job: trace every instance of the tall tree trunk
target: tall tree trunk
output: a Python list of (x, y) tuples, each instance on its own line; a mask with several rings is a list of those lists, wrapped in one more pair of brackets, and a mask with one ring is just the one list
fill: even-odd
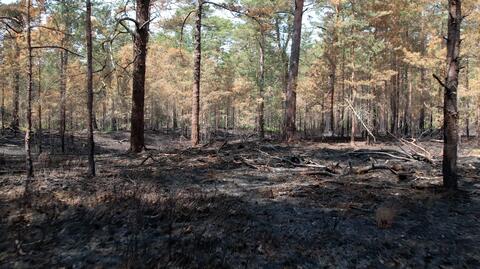
[(458, 134), (458, 119), (457, 96), (457, 89), (459, 80), (460, 62), (460, 28), (462, 20), (461, 4), (461, 0), (448, 0), (448, 7), (449, 14), (448, 23), (447, 52), (447, 75), (444, 86), (444, 138), (443, 161), (443, 183), (445, 188), (452, 189), (457, 189), (457, 156)]
[[(468, 140), (470, 137), (470, 98), (466, 98), (465, 103), (466, 101), (466, 110), (467, 112), (465, 116), (465, 130), (467, 138)], [(466, 69), (465, 80), (465, 85), (466, 91), (470, 91), (469, 78), (469, 61), (470, 60), (466, 59), (465, 64)]]
[[(260, 139), (263, 139), (265, 135), (264, 130), (264, 105), (265, 99), (264, 95), (265, 73), (265, 34), (263, 29), (260, 30), (259, 53), (259, 77), (258, 81), (259, 89), (259, 99), (257, 116), (258, 118), (258, 122), (257, 126), (258, 130), (258, 135)], [(262, 25), (258, 27), (262, 28)]]
[(424, 67), (423, 69), (422, 67), (420, 77), (421, 75), (420, 84), (421, 89), (420, 92), (420, 105), (419, 124), (419, 129), (420, 133), (423, 133), (425, 129), (426, 108), (425, 102), (426, 102), (425, 98), (426, 90), (426, 80), (425, 75), (426, 71)]
[[(277, 44), (278, 48), (280, 52), (282, 68), (281, 75), (282, 88), (283, 92), (286, 96), (288, 84), (289, 68), (289, 59), (287, 54), (287, 50), (288, 44), (290, 40), (291, 35), (290, 34), (290, 26), (288, 29), (287, 37), (284, 44), (282, 46), (282, 40), (280, 28), (280, 22), (278, 18), (275, 18), (275, 28)], [(284, 119), (286, 118), (287, 108), (287, 103), (286, 98), (282, 103), (282, 109)], [(285, 125), (286, 121), (284, 120), (281, 130), (283, 132), (283, 136), (286, 137), (286, 127)]]
[(413, 125), (411, 124), (412, 120), (412, 115), (411, 111), (412, 107), (412, 100), (413, 84), (411, 80), (407, 80), (408, 89), (407, 92), (407, 98), (405, 107), (404, 120), (404, 135), (413, 135)]
[(295, 0), (294, 23), (294, 29), (291, 50), (289, 72), (288, 82), (286, 96), (286, 119), (285, 117), (286, 139), (288, 141), (292, 141), (295, 139), (296, 127), (296, 93), (299, 65), (301, 38), (302, 23), (304, 0)]
[(137, 25), (134, 37), (134, 51), (135, 59), (133, 65), (133, 73), (132, 80), (133, 82), (132, 97), (131, 128), (130, 147), (131, 152), (140, 152), (145, 148), (144, 135), (144, 110), (145, 88), (146, 59), (147, 55), (147, 47), (149, 36), (149, 14), (150, 0), (136, 0), (136, 17)]
[[(66, 103), (67, 81), (67, 76), (68, 68), (69, 56), (67, 51), (61, 51), (60, 54), (60, 115), (59, 122), (60, 124), (59, 129), (59, 133), (62, 153), (66, 152), (65, 151), (65, 144), (66, 122)], [(68, 10), (67, 3), (63, 0), (61, 2), (64, 20), (63, 22), (65, 26), (65, 34), (61, 41), (62, 45), (66, 47), (69, 44), (70, 20), (67, 16)]]
[(31, 152), (31, 141), (32, 119), (32, 105), (33, 73), (33, 59), (31, 41), (31, 27), (30, 29), (31, 21), (31, 0), (28, 0), (26, 4), (27, 4), (27, 20), (26, 24), (27, 30), (27, 44), (28, 56), (27, 85), (27, 109), (26, 113), (27, 119), (27, 128), (25, 134), (25, 143), (26, 161), (26, 165), (27, 177), (25, 191), (28, 195), (29, 189), (29, 182), (34, 176), (33, 172), (33, 168)]
[[(66, 121), (66, 102), (67, 80), (68, 57), (68, 51), (61, 51), (60, 53), (61, 61), (60, 66), (61, 70), (60, 94), (60, 121), (59, 132), (61, 143), (61, 148), (63, 154), (65, 151), (65, 143)], [(64, 40), (63, 45), (67, 44)]]
[(330, 47), (331, 52), (329, 58), (331, 67), (330, 82), (330, 129), (332, 133), (332, 136), (335, 136), (335, 109), (334, 111), (335, 93), (336, 76), (337, 66), (337, 45), (338, 39), (337, 28), (340, 18), (340, 5), (336, 3), (335, 8), (335, 24), (333, 28), (332, 37), (332, 43)]
[[(355, 86), (351, 86), (351, 105), (352, 103), (351, 114), (351, 138), (350, 142), (353, 147), (355, 144), (356, 121), (356, 118), (354, 110), (356, 97), (356, 90)], [(354, 82), (355, 82), (355, 67), (354, 60), (355, 62), (355, 57), (353, 57), (353, 68), (351, 76), (351, 81)]]
[(38, 108), (37, 106), (38, 112), (38, 147), (40, 154), (42, 151), (43, 132), (42, 123), (42, 104), (41, 93), (42, 87), (41, 83), (42, 79), (41, 72), (41, 65), (39, 61), (38, 68)]
[[(20, 83), (20, 70), (21, 70), (17, 63), (15, 66), (14, 71), (14, 83), (13, 92), (12, 113), (12, 120), (11, 127), (15, 132), (20, 129), (19, 128), (19, 105)], [(17, 38), (16, 37), (14, 41), (15, 59), (19, 59), (20, 57), (20, 49)]]
[(88, 124), (87, 122), (88, 128), (88, 175), (93, 177), (96, 173), (95, 168), (94, 153), (94, 137), (93, 132), (94, 128), (93, 123), (94, 119), (93, 110), (93, 64), (92, 45), (92, 41), (91, 6), (91, 0), (86, 0), (86, 36), (87, 58), (87, 102), (88, 118), (87, 116)]
[(199, 116), (200, 112), (200, 101), (201, 67), (201, 24), (202, 18), (203, 0), (197, 0), (196, 15), (195, 26), (194, 63), (194, 80), (192, 100), (192, 108), (191, 131), (191, 140), (192, 146), (196, 146), (199, 144), (200, 134)]
[(2, 84), (2, 91), (1, 108), (1, 124), (2, 134), (5, 128), (5, 85)]

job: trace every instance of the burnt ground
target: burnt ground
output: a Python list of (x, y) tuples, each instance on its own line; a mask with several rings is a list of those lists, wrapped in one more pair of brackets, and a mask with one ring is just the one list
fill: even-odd
[[(348, 144), (305, 142), (285, 144), (242, 139), (216, 142), (192, 150), (185, 139), (166, 134), (148, 134), (147, 139), (149, 151), (137, 155), (127, 154), (128, 133), (102, 134), (97, 135), (97, 178), (85, 178), (86, 168), (85, 144), (80, 133), (67, 148), (68, 154), (58, 154), (54, 134), (50, 135), (44, 149), (50, 152), (48, 160), (36, 161), (36, 176), (32, 184), (33, 194), (27, 200), (23, 199), (24, 181), (21, 137), (6, 136), (0, 139), (0, 214), (0, 268), (312, 268), (480, 268), (480, 167), (479, 150), (472, 141), (464, 143), (460, 152), (460, 191), (456, 193), (443, 192), (441, 186), (440, 142), (424, 142), (417, 144), (433, 154), (433, 163), (414, 157), (397, 143), (385, 143), (370, 145), (360, 142), (355, 149)], [(389, 212), (388, 227), (378, 225), (376, 213), (380, 207)], [(368, 169), (372, 164), (380, 169)]]

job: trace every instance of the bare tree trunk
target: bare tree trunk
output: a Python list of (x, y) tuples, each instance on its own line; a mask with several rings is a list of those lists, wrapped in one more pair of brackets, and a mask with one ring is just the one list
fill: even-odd
[(33, 70), (33, 59), (31, 41), (31, 30), (30, 26), (31, 22), (31, 0), (28, 0), (26, 4), (27, 4), (27, 20), (26, 24), (27, 30), (27, 38), (28, 60), (28, 66), (27, 77), (28, 81), (27, 95), (27, 128), (25, 134), (25, 142), (26, 162), (26, 166), (27, 176), (25, 192), (28, 194), (29, 190), (29, 182), (34, 176), (33, 172), (33, 168), (31, 152), (31, 140), (32, 118), (32, 99), (33, 77), (32, 78)]
[(425, 102), (426, 102), (425, 98), (426, 86), (425, 74), (426, 72), (425, 68), (422, 68), (421, 71), (421, 85), (420, 100), (421, 104), (420, 105), (421, 107), (419, 117), (419, 130), (422, 134), (425, 129), (426, 108)]
[(42, 126), (42, 110), (41, 87), (42, 86), (41, 83), (42, 79), (41, 74), (41, 65), (39, 60), (38, 69), (38, 108), (37, 106), (38, 112), (38, 147), (40, 154), (42, 151), (43, 129)]
[(61, 71), (60, 94), (60, 121), (59, 132), (61, 143), (61, 148), (63, 154), (65, 151), (65, 143), (66, 121), (66, 98), (67, 80), (67, 76), (68, 56), (68, 52), (64, 51), (60, 52), (61, 61), (60, 65)]
[(132, 80), (133, 82), (132, 97), (131, 128), (130, 149), (133, 152), (140, 152), (145, 148), (144, 135), (144, 110), (145, 88), (146, 59), (147, 55), (147, 47), (149, 36), (149, 14), (150, 0), (136, 0), (136, 17), (137, 25), (134, 37), (134, 53), (135, 59), (133, 65), (133, 73)]
[(335, 93), (336, 76), (337, 66), (337, 44), (338, 40), (337, 29), (336, 25), (339, 23), (340, 15), (340, 8), (339, 4), (335, 4), (335, 25), (333, 28), (332, 38), (331, 51), (329, 58), (331, 66), (330, 83), (330, 129), (332, 133), (332, 136), (335, 136), (335, 109), (334, 111)]
[[(466, 98), (465, 103), (466, 101), (467, 114), (466, 112), (465, 119), (465, 130), (467, 138), (468, 140), (470, 137), (470, 98)], [(465, 87), (467, 91), (470, 91), (469, 78), (469, 63), (468, 59), (466, 59), (465, 64), (466, 73), (465, 76)]]
[(295, 0), (294, 23), (294, 29), (291, 50), (288, 82), (286, 96), (286, 119), (285, 117), (286, 139), (288, 141), (292, 141), (295, 139), (296, 127), (296, 94), (297, 82), (299, 67), (300, 50), (301, 42), (301, 37), (302, 23), (304, 0)]
[(95, 171), (94, 150), (94, 137), (93, 132), (94, 128), (93, 123), (94, 119), (93, 112), (93, 71), (92, 38), (91, 9), (91, 0), (86, 0), (86, 36), (87, 58), (87, 100), (88, 118), (87, 116), (88, 124), (87, 122), (88, 128), (88, 176), (94, 177), (96, 173)]
[[(352, 109), (355, 107), (356, 91), (355, 86), (351, 86), (351, 101), (352, 105), (351, 118), (351, 138), (350, 142), (352, 146), (355, 145), (355, 134), (356, 124), (355, 111)], [(353, 70), (352, 73), (351, 81), (354, 82), (355, 80), (355, 70)]]
[(2, 84), (2, 91), (1, 108), (1, 126), (2, 132), (4, 131), (5, 127), (5, 85)]
[(192, 108), (191, 131), (191, 140), (192, 146), (196, 146), (199, 144), (200, 128), (199, 124), (200, 104), (201, 65), (201, 24), (202, 18), (203, 0), (197, 0), (195, 27), (195, 38), (194, 65), (194, 82), (192, 100)]
[[(260, 30), (259, 53), (259, 78), (258, 82), (259, 86), (259, 94), (258, 113), (257, 118), (258, 116), (258, 122), (257, 126), (258, 130), (258, 135), (260, 139), (263, 139), (265, 135), (264, 128), (264, 105), (265, 99), (264, 95), (265, 73), (265, 35), (263, 29)], [(261, 24), (259, 27), (262, 28)]]
[[(60, 53), (60, 114), (60, 119), (59, 134), (61, 142), (61, 150), (63, 154), (65, 151), (65, 144), (66, 122), (66, 102), (67, 80), (68, 64), (69, 56), (67, 51), (62, 50)], [(67, 46), (69, 42), (70, 23), (68, 18), (65, 18), (64, 21), (66, 34), (64, 36), (62, 40), (62, 46)], [(62, 0), (62, 9), (65, 13), (67, 9), (67, 5), (64, 0)], [(65, 17), (67, 16), (64, 14)]]
[(412, 115), (411, 111), (412, 107), (412, 89), (413, 85), (411, 80), (407, 80), (408, 89), (404, 117), (404, 134), (407, 135), (413, 135), (413, 126), (411, 123), (412, 119)]
[(447, 52), (447, 75), (444, 86), (444, 138), (443, 161), (443, 183), (445, 188), (452, 189), (456, 189), (458, 184), (457, 181), (457, 156), (458, 134), (458, 119), (457, 96), (457, 90), (459, 78), (460, 64), (460, 28), (462, 20), (461, 4), (461, 0), (448, 0), (448, 7), (449, 14), (448, 23)]
[[(19, 128), (19, 103), (20, 81), (20, 66), (16, 65), (15, 67), (14, 74), (14, 90), (13, 88), (12, 118), (11, 128), (16, 132)], [(17, 38), (14, 42), (15, 58), (17, 59), (21, 58), (20, 57), (20, 49)]]

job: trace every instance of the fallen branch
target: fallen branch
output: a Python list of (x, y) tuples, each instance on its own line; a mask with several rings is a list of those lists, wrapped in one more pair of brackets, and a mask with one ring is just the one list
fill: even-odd
[(349, 155), (363, 154), (367, 155), (369, 154), (373, 154), (387, 156), (391, 158), (400, 160), (409, 161), (417, 161), (416, 159), (412, 158), (403, 157), (394, 155), (390, 153), (378, 151), (371, 152), (353, 151), (354, 152), (345, 153)]
[(374, 142), (376, 142), (376, 138), (370, 130), (366, 125), (360, 116), (354, 108), (350, 101), (346, 98), (345, 99), (345, 100), (350, 108), (354, 113), (355, 115), (361, 123), (371, 137), (373, 138)]
[[(398, 137), (389, 132), (388, 133), (389, 135), (393, 137), (403, 145), (407, 147), (409, 150), (413, 152), (413, 154), (407, 152), (400, 146), (399, 146), (404, 152), (408, 153), (409, 157), (411, 156), (411, 158), (419, 160), (429, 162), (427, 163), (433, 164), (434, 162), (432, 158), (432, 154), (423, 148), (410, 141)], [(425, 154), (419, 152), (417, 151), (419, 150), (423, 151)], [(418, 150), (416, 150), (415, 148), (419, 149)]]
[(356, 174), (365, 174), (371, 171), (378, 170), (388, 170), (393, 173), (393, 174), (398, 175), (397, 171), (396, 171), (391, 167), (386, 165), (376, 164), (372, 163), (372, 165), (364, 167), (357, 169), (353, 169), (353, 172)]

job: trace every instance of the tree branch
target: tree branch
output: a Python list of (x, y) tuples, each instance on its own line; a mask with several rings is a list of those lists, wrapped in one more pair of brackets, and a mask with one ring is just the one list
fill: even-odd
[(447, 88), (447, 87), (442, 81), (436, 74), (432, 74), (433, 76), (438, 82), (442, 87)]
[(60, 49), (70, 53), (79, 57), (83, 58), (86, 57), (75, 52), (61, 46), (51, 45), (46, 45), (44, 46), (32, 46), (31, 49)]

